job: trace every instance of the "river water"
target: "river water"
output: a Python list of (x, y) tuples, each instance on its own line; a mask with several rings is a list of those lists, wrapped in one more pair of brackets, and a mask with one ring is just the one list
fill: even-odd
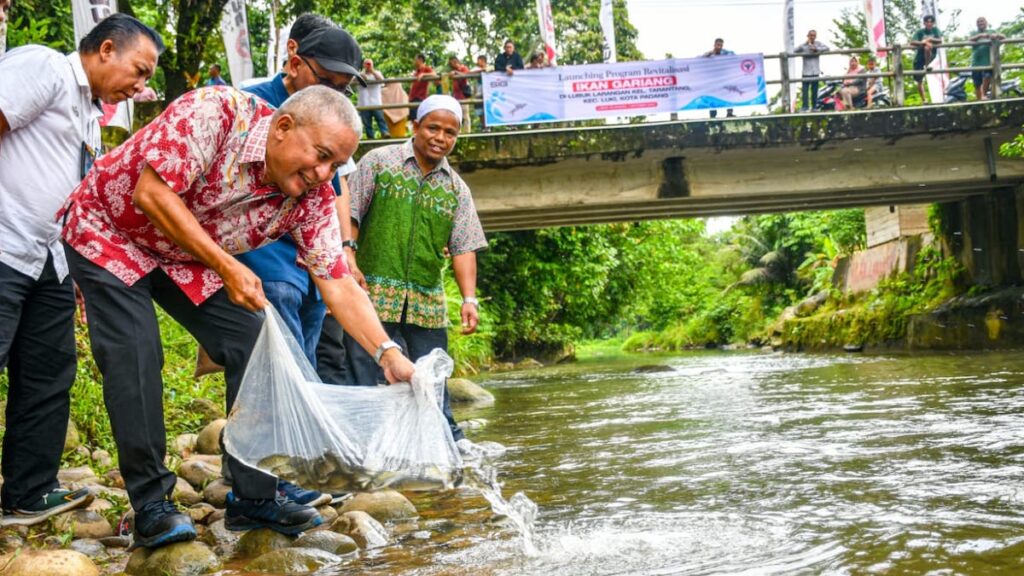
[[(417, 523), (393, 527), (398, 544), (369, 553), (330, 574), (514, 575), (652, 574), (1024, 574), (1024, 364), (1019, 353), (967, 353), (923, 356), (799, 355), (769, 353), (712, 352), (670, 356), (629, 356), (478, 379), (497, 396), (495, 407), (456, 415), (488, 421), (486, 426), (468, 432), (473, 439), (499, 441), (510, 449), (498, 466), (506, 496), (522, 490), (538, 505), (534, 554), (528, 554), (512, 524), (495, 518), (483, 498), (464, 492), (417, 496), (414, 500), (422, 515)], [(665, 365), (667, 372), (636, 373), (634, 369), (651, 364)]]

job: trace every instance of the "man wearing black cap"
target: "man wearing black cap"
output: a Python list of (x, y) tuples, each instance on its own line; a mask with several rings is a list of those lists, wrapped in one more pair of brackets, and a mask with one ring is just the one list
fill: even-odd
[[(276, 109), (291, 95), (309, 86), (320, 84), (348, 95), (352, 94), (349, 85), (354, 79), (365, 86), (365, 82), (357, 73), (362, 61), (361, 49), (349, 33), (321, 18), (322, 25), (298, 40), (298, 46), (290, 55), (280, 74), (268, 81), (243, 88), (247, 92), (257, 95)], [(287, 236), (262, 248), (238, 256), (239, 260), (253, 271), (262, 281), (265, 294), (287, 324), (312, 365), (316, 367), (316, 349), (326, 313), (326, 308), (307, 272), (296, 264), (297, 249), (291, 238)], [(333, 177), (332, 184), (339, 197), (336, 204), (342, 228), (342, 239), (346, 241), (346, 253), (350, 250), (351, 229), (348, 190), (342, 177), (356, 169), (351, 159)], [(317, 506), (330, 501), (331, 497), (281, 481), (278, 489), (283, 495), (300, 504)]]

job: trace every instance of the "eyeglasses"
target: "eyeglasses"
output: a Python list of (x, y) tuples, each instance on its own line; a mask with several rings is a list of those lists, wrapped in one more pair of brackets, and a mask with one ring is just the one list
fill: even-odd
[(337, 91), (348, 97), (352, 96), (353, 92), (349, 85), (339, 86), (326, 77), (320, 75), (316, 70), (304, 56), (298, 56), (303, 61), (313, 74), (319, 84)]

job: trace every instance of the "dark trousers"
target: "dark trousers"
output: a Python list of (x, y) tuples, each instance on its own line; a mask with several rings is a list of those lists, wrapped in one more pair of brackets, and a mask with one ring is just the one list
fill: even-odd
[(316, 354), (317, 358), (316, 369), (321, 380), (328, 384), (351, 385), (349, 363), (344, 339), (345, 335), (343, 328), (331, 314), (324, 318), (319, 340), (316, 347)]
[[(424, 328), (405, 323), (383, 322), (382, 324), (389, 337), (402, 343), (406, 355), (414, 362), (437, 348), (447, 351), (448, 343), (447, 328), (434, 329)], [(345, 333), (345, 347), (350, 358), (351, 384), (371, 386), (386, 382), (382, 370), (374, 361), (372, 355), (365, 350), (350, 336)], [(449, 393), (446, 385), (444, 386), (442, 410), (447, 420), (454, 439), (458, 441), (466, 436), (456, 422), (451, 410)]]
[[(162, 346), (154, 301), (190, 332), (216, 362), (225, 367), (227, 407), (229, 413), (237, 395), (244, 371), (262, 323), (262, 316), (230, 303), (225, 290), (221, 289), (199, 306), (194, 305), (163, 271), (155, 270), (130, 287), (104, 269), (92, 263), (65, 244), (71, 271), (83, 294), (87, 310), (92, 351), (103, 377), (104, 397), (119, 455), (120, 468), (133, 507), (138, 510), (149, 503), (169, 497), (175, 485), (176, 476), (164, 466), (166, 435), (162, 402), (163, 386), (161, 371), (163, 364)], [(224, 459), (233, 479), (233, 492), (240, 498), (265, 499), (275, 497), (277, 481), (275, 477), (244, 465), (228, 455)]]
[(69, 392), (76, 374), (76, 352), (74, 332), (75, 296), (70, 276), (60, 281), (56, 275), (51, 254), (47, 260), (38, 281), (0, 263), (0, 367), (6, 365), (9, 379), (6, 410), (6, 429), (0, 466), (4, 480), (0, 496), (0, 504), (8, 510), (38, 503), (42, 496), (59, 487), (56, 476), (61, 461), (70, 409)]
[(359, 112), (364, 128), (364, 133), (368, 139), (374, 139), (374, 121), (380, 133), (380, 137), (384, 138), (388, 136), (389, 132), (383, 111), (381, 110), (374, 110), (370, 111), (361, 111)]
[(813, 109), (817, 104), (819, 89), (819, 81), (808, 81), (804, 80), (802, 87), (802, 108), (807, 109)]

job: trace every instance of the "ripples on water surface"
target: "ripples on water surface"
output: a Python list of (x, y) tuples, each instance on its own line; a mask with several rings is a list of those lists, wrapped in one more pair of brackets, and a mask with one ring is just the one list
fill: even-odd
[[(536, 555), (525, 556), (514, 530), (495, 521), (483, 499), (464, 494), (419, 496), (415, 502), (424, 515), (416, 525), (396, 528), (400, 544), (370, 554), (340, 572), (367, 574), (553, 574), (963, 574), (1024, 573), (1024, 366), (1016, 353), (884, 357), (711, 353), (669, 357), (637, 357), (495, 376), (483, 381), (497, 397), (496, 407), (459, 416), (488, 419), (488, 427), (468, 433), (475, 439), (500, 441), (510, 449), (499, 467), (507, 495), (524, 490), (539, 506)], [(633, 374), (632, 368), (651, 363), (668, 364), (672, 372)]]

